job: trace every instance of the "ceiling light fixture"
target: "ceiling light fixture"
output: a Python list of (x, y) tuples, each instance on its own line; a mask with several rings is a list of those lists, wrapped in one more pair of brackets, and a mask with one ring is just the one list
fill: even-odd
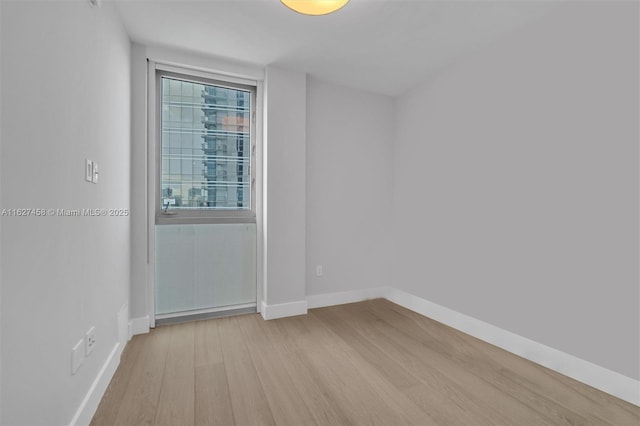
[(330, 14), (344, 7), (350, 0), (281, 0), (281, 3), (294, 11), (302, 14), (316, 16)]

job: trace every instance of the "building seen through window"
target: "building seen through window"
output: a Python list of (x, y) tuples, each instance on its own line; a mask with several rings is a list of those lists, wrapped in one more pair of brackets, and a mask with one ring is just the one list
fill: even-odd
[(188, 209), (247, 210), (251, 208), (251, 157), (250, 92), (232, 88), (201, 84), (162, 76), (161, 87), (162, 106), (161, 127), (162, 137), (161, 152), (162, 162), (161, 169), (162, 209)]

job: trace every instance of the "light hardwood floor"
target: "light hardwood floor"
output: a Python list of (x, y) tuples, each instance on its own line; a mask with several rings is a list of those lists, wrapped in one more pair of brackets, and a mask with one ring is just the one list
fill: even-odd
[(123, 353), (121, 363), (92, 421), (92, 426), (163, 425), (405, 425), (640, 425), (640, 408), (599, 391), (384, 300), (371, 301), (311, 310), (304, 316), (265, 321), (258, 315), (246, 315), (159, 327), (149, 334), (134, 337)]

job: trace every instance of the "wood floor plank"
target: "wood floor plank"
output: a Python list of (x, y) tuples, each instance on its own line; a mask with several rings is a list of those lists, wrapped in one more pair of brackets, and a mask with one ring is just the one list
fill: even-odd
[[(137, 360), (135, 368), (131, 368), (131, 376), (115, 421), (114, 425), (153, 425), (156, 417), (161, 386), (164, 375), (166, 358), (170, 341), (171, 329), (164, 327), (155, 329), (147, 336)], [(137, 340), (144, 336), (136, 336)]]
[[(528, 400), (529, 405), (541, 412), (546, 412), (548, 416), (563, 418), (570, 423), (576, 421), (585, 424), (640, 425), (640, 410), (633, 405), (553, 371), (487, 343), (429, 319), (385, 300), (378, 299), (366, 305), (388, 316), (396, 316), (397, 324), (407, 327), (404, 319), (411, 319), (410, 328), (414, 325), (420, 328), (412, 331), (433, 337), (440, 343), (439, 348), (445, 356), (454, 359), (466, 368), (472, 370), (493, 382), (499, 382), (500, 386)], [(593, 404), (598, 401), (604, 401), (603, 410), (593, 411)]]
[(139, 338), (133, 339), (125, 348), (121, 356), (120, 365), (111, 381), (91, 422), (90, 426), (110, 426), (115, 424), (119, 409), (123, 402), (123, 399), (131, 377), (133, 368), (137, 365), (137, 359), (148, 340), (148, 335), (144, 335)]
[[(280, 325), (289, 333), (297, 336), (293, 343), (306, 368), (312, 371), (313, 376), (327, 392), (329, 397), (349, 419), (349, 424), (396, 424), (388, 413), (380, 418), (381, 407), (384, 403), (370, 388), (362, 379), (353, 374), (348, 364), (343, 363), (339, 368), (335, 368), (338, 364), (337, 360), (340, 356), (333, 356), (337, 351), (333, 345), (322, 346), (315, 340), (315, 336), (306, 327), (306, 319), (293, 318), (286, 321), (280, 321)], [(366, 410), (367, 405), (372, 407), (371, 411)]]
[(297, 391), (292, 379), (287, 372), (284, 364), (285, 360), (277, 353), (270, 340), (266, 338), (262, 330), (263, 319), (258, 315), (246, 315), (238, 318), (238, 322), (243, 333), (250, 354), (263, 387), (270, 391), (265, 394), (275, 421), (280, 425), (290, 424), (295, 425), (315, 425), (316, 423), (307, 406), (301, 394)]
[(184, 324), (168, 326), (170, 333), (170, 343), (167, 353), (165, 367), (158, 404), (157, 413), (155, 420), (155, 425), (162, 426), (173, 426), (177, 425), (188, 426), (195, 424), (195, 377), (194, 373), (195, 345), (195, 323), (186, 323)]
[(430, 345), (418, 340), (423, 337), (407, 333), (403, 330), (395, 328), (371, 312), (364, 311), (359, 315), (363, 317), (370, 316), (376, 319), (371, 326), (369, 335), (394, 358), (409, 366), (414, 374), (426, 383), (433, 382), (446, 386), (452, 383), (456, 385), (454, 389), (464, 389), (465, 400), (469, 403), (474, 401), (479, 412), (490, 412), (491, 417), (496, 416), (501, 418), (501, 423), (508, 424), (553, 424), (553, 420), (548, 418), (542, 413), (536, 412), (503, 390), (495, 387), (473, 374), (463, 369), (454, 362), (438, 353)]
[(240, 329), (237, 318), (230, 317), (218, 319), (219, 334), (226, 371), (234, 417), (236, 425), (242, 426), (257, 425), (276, 425), (264, 391)]
[(333, 311), (343, 321), (360, 328), (361, 332), (375, 345), (389, 357), (395, 360), (405, 368), (419, 380), (421, 384), (406, 391), (408, 396), (424, 406), (439, 423), (446, 424), (466, 424), (470, 425), (489, 424), (509, 424), (513, 422), (500, 411), (479, 401), (467, 387), (467, 383), (452, 380), (445, 374), (430, 364), (427, 356), (419, 351), (414, 353), (380, 334), (373, 324), (364, 325), (360, 323), (379, 322), (379, 318), (373, 317), (367, 320), (362, 311), (358, 313), (351, 313), (349, 309), (337, 310), (326, 308), (327, 313)]
[(400, 364), (393, 360), (376, 346), (361, 333), (358, 328), (353, 327), (352, 323), (342, 320), (331, 311), (324, 309), (317, 309), (310, 312), (330, 327), (335, 333), (336, 337), (342, 340), (346, 343), (362, 357), (368, 363), (379, 372), (397, 389), (412, 388), (419, 385), (420, 381)]
[(218, 322), (213, 320), (195, 322), (195, 423), (195, 425), (234, 425), (235, 423), (223, 357), (218, 331)]
[[(395, 359), (390, 357), (382, 348), (376, 345), (376, 339), (369, 339), (362, 333), (362, 328), (358, 327), (358, 323), (340, 315), (340, 309), (316, 309), (313, 314), (322, 318), (340, 331), (340, 335), (354, 342), (354, 334), (359, 334), (370, 344), (362, 347), (370, 354), (379, 353), (379, 368), (385, 375), (389, 372), (394, 372), (400, 377), (408, 378), (407, 383), (397, 385), (398, 389), (420, 407), (439, 425), (491, 425), (495, 423), (486, 415), (479, 415), (479, 408), (470, 398), (466, 397), (461, 389), (457, 389), (455, 383), (451, 382), (431, 380), (424, 382), (420, 380)], [(472, 414), (468, 413), (475, 408), (476, 412)], [(398, 374), (399, 367), (404, 371)], [(397, 365), (390, 369), (388, 365)]]
[(256, 315), (216, 319), (157, 328), (147, 335), (134, 337), (123, 353), (120, 365), (92, 421), (92, 426), (167, 425), (412, 425), (598, 425), (640, 426), (640, 408), (384, 300), (373, 300), (354, 304), (310, 310), (308, 315), (267, 321)]
[(406, 424), (443, 424), (433, 414), (432, 408), (416, 402), (403, 390), (412, 389), (420, 385), (419, 381), (404, 369), (398, 368), (398, 364), (372, 344), (364, 341), (357, 331), (353, 333), (349, 333), (348, 329), (344, 327), (345, 323), (330, 316), (322, 315), (322, 310), (315, 310), (309, 314), (311, 318), (318, 318), (330, 330), (332, 334), (320, 333), (317, 337), (322, 345), (330, 341), (340, 341), (344, 344), (341, 349), (351, 361), (353, 367), (361, 376), (367, 380), (374, 390), (388, 405), (391, 411), (404, 414), (399, 420)]
[(214, 319), (209, 320), (199, 321), (194, 323), (195, 331), (195, 366), (210, 365), (216, 364), (224, 362), (223, 354), (219, 336), (218, 327), (219, 322)]
[(297, 326), (306, 328), (310, 331), (299, 334), (298, 342), (306, 349), (307, 360), (310, 368), (315, 368), (323, 381), (329, 384), (336, 402), (340, 403), (357, 424), (387, 425), (416, 424), (430, 425), (435, 423), (407, 398), (402, 395), (376, 371), (367, 364), (350, 348), (327, 331), (319, 320), (311, 314), (304, 317), (298, 317), (287, 323), (292, 325), (294, 320)]
[(330, 426), (349, 425), (354, 424), (353, 419), (349, 418), (346, 412), (336, 403), (332, 395), (330, 387), (322, 381), (317, 370), (309, 368), (304, 351), (295, 344), (296, 336), (289, 333), (284, 326), (291, 319), (285, 318), (284, 319), (269, 321), (261, 323), (262, 329), (266, 337), (273, 341), (279, 355), (283, 358), (286, 371), (292, 379), (297, 392), (303, 397), (317, 424)]
[[(465, 352), (451, 348), (450, 343), (453, 339), (447, 340), (448, 346), (442, 345), (440, 341), (424, 331), (418, 324), (404, 320), (389, 309), (379, 312), (382, 319), (393, 328), (408, 335), (415, 336), (417, 342), (429, 348), (432, 354), (436, 353), (441, 356), (441, 361), (448, 360), (450, 364), (470, 373), (512, 398), (516, 400), (553, 424), (588, 424), (590, 421), (581, 415), (568, 409), (542, 394), (538, 394), (514, 381), (510, 380), (499, 372), (500, 366), (488, 357), (475, 356), (471, 359), (467, 356), (460, 356)], [(464, 346), (462, 341), (458, 341), (458, 347)]]

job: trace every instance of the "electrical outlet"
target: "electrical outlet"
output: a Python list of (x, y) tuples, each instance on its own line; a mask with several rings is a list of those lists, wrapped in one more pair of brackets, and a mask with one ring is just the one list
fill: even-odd
[(323, 276), (323, 266), (321, 265), (317, 265), (316, 268), (316, 276), (321, 277), (319, 276)]
[(95, 328), (96, 327), (91, 327), (87, 332), (85, 338), (85, 355), (88, 356), (90, 355), (94, 348), (96, 343)]
[(84, 340), (82, 339), (72, 348), (71, 359), (71, 375), (75, 374), (83, 362), (85, 357), (83, 348), (84, 344)]

